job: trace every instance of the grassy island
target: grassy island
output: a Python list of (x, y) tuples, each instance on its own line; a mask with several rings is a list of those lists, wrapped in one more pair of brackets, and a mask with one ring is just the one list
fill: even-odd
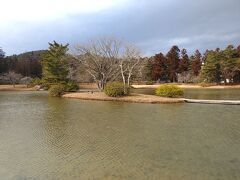
[(67, 98), (73, 98), (85, 100), (90, 100), (109, 101), (118, 101), (123, 102), (142, 103), (156, 103), (154, 104), (161, 103), (180, 103), (184, 102), (184, 100), (180, 98), (172, 98), (160, 97), (152, 95), (138, 94), (134, 94), (134, 93), (128, 96), (118, 97), (110, 97), (106, 95), (102, 92), (82, 92), (78, 93), (69, 93), (62, 96), (62, 97)]

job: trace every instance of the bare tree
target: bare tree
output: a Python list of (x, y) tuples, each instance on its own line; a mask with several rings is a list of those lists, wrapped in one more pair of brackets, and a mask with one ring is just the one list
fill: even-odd
[(121, 56), (122, 47), (120, 41), (114, 38), (99, 38), (98, 40), (92, 41), (88, 44), (84, 45), (77, 45), (75, 49), (74, 56), (75, 58), (79, 60), (81, 64), (85, 67), (86, 71), (92, 76), (94, 80), (97, 84), (100, 90), (103, 90), (107, 82), (112, 81), (113, 81), (118, 77), (120, 73), (119, 68), (119, 60)]
[(13, 85), (14, 88), (15, 86), (15, 84), (19, 82), (22, 77), (22, 75), (20, 74), (18, 74), (13, 71), (10, 71), (4, 75), (7, 80)]
[(120, 68), (122, 79), (125, 87), (126, 85), (129, 86), (130, 86), (132, 76), (135, 71), (136, 73), (136, 68), (140, 61), (140, 52), (136, 46), (132, 45), (126, 45), (125, 48), (124, 55), (120, 62)]
[(129, 86), (130, 84), (131, 78), (136, 67), (140, 59), (140, 55), (139, 51), (135, 46), (123, 43), (119, 40), (113, 37), (103, 37), (105, 38), (100, 38), (94, 41), (92, 41), (86, 45), (79, 45), (75, 47), (74, 57), (79, 60), (86, 70), (93, 78), (97, 84), (100, 90), (103, 90), (107, 82), (114, 81), (122, 76), (123, 83)]

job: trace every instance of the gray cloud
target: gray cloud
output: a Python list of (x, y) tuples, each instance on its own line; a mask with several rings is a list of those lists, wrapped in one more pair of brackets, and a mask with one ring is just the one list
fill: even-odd
[(218, 47), (222, 48), (230, 44), (236, 45), (240, 44), (240, 0), (180, 0), (172, 0), (168, 1), (158, 0), (133, 0), (124, 6), (118, 7), (95, 13), (77, 15), (79, 14), (70, 15), (61, 19), (46, 22), (24, 23), (15, 24), (14, 27), (3, 27), (2, 35), (0, 35), (0, 45), (8, 54), (17, 53), (24, 51), (47, 48), (49, 41), (56, 40), (64, 43), (68, 42), (72, 44), (84, 42), (97, 36), (112, 35), (130, 42), (137, 44), (141, 49), (143, 54), (150, 55), (160, 52), (166, 52), (171, 46), (176, 44), (182, 48), (186, 48), (190, 53), (197, 49), (203, 50), (208, 49), (214, 49)]

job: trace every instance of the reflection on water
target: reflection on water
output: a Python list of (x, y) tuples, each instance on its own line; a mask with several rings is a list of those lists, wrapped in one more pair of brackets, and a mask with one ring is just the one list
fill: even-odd
[(88, 101), (75, 100), (71, 99), (49, 98), (45, 92), (0, 92), (0, 179), (130, 179), (240, 179), (240, 173), (240, 106), (207, 105), (189, 104), (168, 104), (160, 105)]
[[(219, 100), (240, 100), (240, 89), (184, 89), (184, 96), (185, 98), (194, 99), (202, 99)], [(138, 93), (154, 95), (155, 93), (155, 89), (134, 89), (133, 92)]]

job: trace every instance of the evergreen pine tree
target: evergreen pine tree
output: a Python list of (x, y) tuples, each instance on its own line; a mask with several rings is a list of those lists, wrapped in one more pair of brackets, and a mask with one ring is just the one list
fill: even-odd
[(43, 56), (43, 64), (42, 62), (43, 68), (43, 78), (44, 82), (48, 85), (54, 84), (63, 83), (67, 82), (68, 70), (66, 56), (66, 54), (68, 50), (68, 44), (66, 45), (58, 44), (58, 43), (54, 41), (53, 43), (49, 43), (49, 49)]
[(201, 77), (204, 81), (212, 83), (213, 82), (220, 83), (221, 81), (221, 75), (222, 77), (221, 71), (221, 67), (220, 65), (222, 57), (222, 53), (220, 51), (216, 50), (217, 51), (209, 51), (207, 54), (203, 69), (202, 70)]

